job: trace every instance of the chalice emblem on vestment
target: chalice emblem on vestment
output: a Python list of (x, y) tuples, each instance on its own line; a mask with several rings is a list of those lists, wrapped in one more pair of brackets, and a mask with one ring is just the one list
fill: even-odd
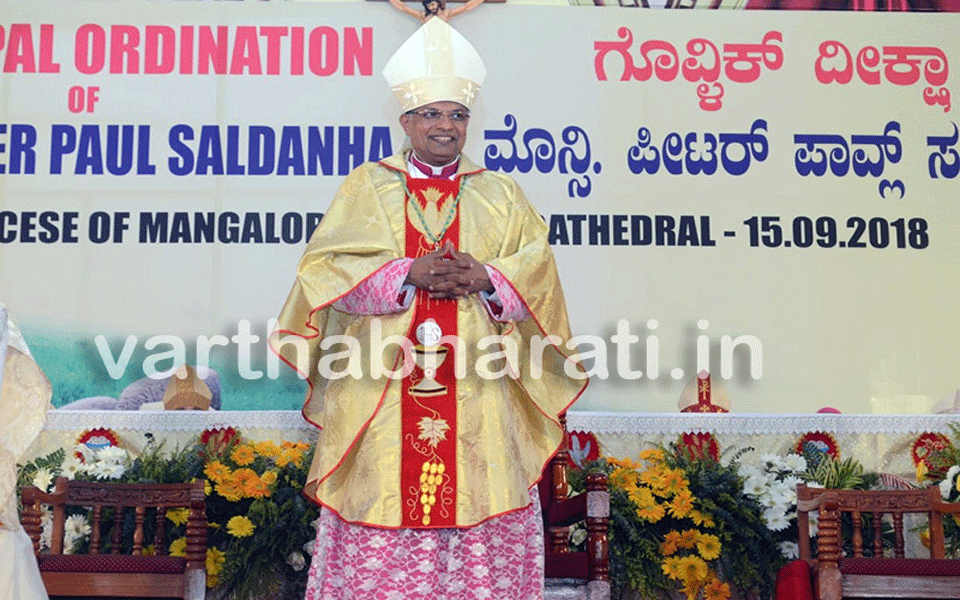
[(443, 362), (448, 352), (448, 348), (439, 344), (442, 334), (442, 330), (434, 319), (427, 319), (416, 328), (416, 336), (419, 343), (413, 349), (414, 361), (423, 373), (423, 379), (408, 389), (411, 395), (425, 397), (438, 396), (446, 393), (448, 388), (436, 381), (437, 370)]

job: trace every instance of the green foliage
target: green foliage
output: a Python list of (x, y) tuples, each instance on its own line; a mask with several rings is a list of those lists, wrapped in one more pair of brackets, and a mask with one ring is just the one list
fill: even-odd
[(864, 467), (857, 461), (851, 457), (841, 460), (828, 455), (823, 455), (816, 461), (808, 460), (808, 464), (815, 465), (808, 468), (807, 472), (800, 475), (803, 480), (809, 482), (815, 482), (828, 489), (871, 489), (879, 480), (879, 474), (864, 471)]
[(676, 445), (672, 445), (675, 466), (683, 469), (690, 483), (690, 489), (698, 500), (697, 505), (702, 511), (714, 517), (723, 549), (720, 559), (726, 579), (738, 589), (755, 591), (763, 599), (771, 596), (774, 584), (774, 575), (785, 562), (778, 547), (778, 541), (772, 531), (768, 529), (762, 520), (763, 508), (756, 500), (743, 494), (743, 480), (739, 474), (739, 457), (750, 448), (740, 449), (725, 464), (711, 458), (678, 451)]
[(59, 474), (61, 465), (63, 463), (66, 453), (64, 449), (59, 449), (46, 456), (38, 458), (25, 465), (18, 465), (17, 489), (32, 485), (33, 480), (38, 471), (42, 469), (46, 469), (54, 475)]

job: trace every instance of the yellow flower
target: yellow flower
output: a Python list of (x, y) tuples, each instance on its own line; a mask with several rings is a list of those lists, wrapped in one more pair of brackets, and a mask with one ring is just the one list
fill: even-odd
[(634, 462), (627, 458), (622, 459), (612, 458), (607, 458), (608, 462), (613, 465), (617, 467), (618, 469), (633, 470), (640, 468), (640, 465)]
[(654, 504), (646, 507), (638, 507), (636, 511), (638, 518), (645, 520), (651, 523), (655, 523), (661, 520), (665, 514), (665, 510), (663, 506), (658, 504)]
[(919, 483), (923, 483), (928, 473), (928, 469), (924, 461), (919, 461), (916, 466), (916, 478)]
[(923, 546), (930, 549), (930, 535), (929, 528), (925, 528), (919, 535), (920, 540)]
[(660, 565), (663, 572), (668, 578), (675, 579), (680, 579), (681, 574), (680, 570), (681, 564), (681, 557), (669, 557), (664, 559), (663, 563)]
[(142, 550), (142, 555), (147, 556), (152, 556), (156, 554), (156, 551), (154, 545), (149, 545), (145, 546)]
[(213, 488), (210, 482), (210, 480), (204, 480), (204, 492), (205, 496), (210, 496), (213, 492)]
[(261, 480), (265, 485), (270, 486), (274, 484), (277, 479), (277, 475), (276, 471), (266, 471), (260, 476)]
[(261, 479), (256, 472), (248, 468), (242, 468), (234, 472), (233, 479), (233, 484), (235, 488), (243, 497), (258, 498), (268, 496), (270, 492), (268, 486)]
[(185, 537), (181, 537), (176, 539), (171, 542), (167, 553), (171, 556), (185, 557), (186, 541)]
[[(280, 453), (280, 448), (271, 440), (267, 440), (265, 441), (256, 442), (252, 445), (257, 453), (268, 458), (276, 458)], [(285, 447), (289, 442), (284, 442)]]
[(688, 582), (680, 589), (681, 593), (685, 594), (687, 600), (696, 600), (700, 587), (697, 583), (693, 582)]
[(609, 480), (610, 486), (628, 490), (636, 487), (638, 475), (635, 471), (624, 467), (619, 467), (610, 474)]
[(664, 460), (664, 454), (662, 450), (658, 448), (654, 448), (641, 451), (639, 455), (639, 459), (642, 460), (654, 462), (660, 462)]
[(664, 491), (668, 494), (673, 495), (677, 494), (688, 489), (688, 484), (682, 471), (678, 469), (671, 469), (666, 472), (664, 476), (663, 487)]
[(704, 600), (727, 600), (731, 594), (729, 583), (725, 583), (714, 577), (703, 589), (704, 595)]
[(166, 511), (166, 518), (168, 519), (176, 525), (182, 525), (187, 522), (189, 514), (189, 509), (181, 507)]
[(252, 448), (248, 445), (244, 444), (239, 444), (231, 451), (231, 458), (238, 466), (247, 466), (253, 463), (256, 457), (256, 456)]
[(680, 579), (689, 587), (693, 587), (693, 585), (698, 585), (706, 579), (709, 573), (709, 569), (705, 561), (697, 556), (690, 555), (681, 558), (678, 568), (680, 575)]
[(701, 526), (711, 528), (715, 526), (714, 520), (710, 516), (695, 510), (691, 510), (689, 517), (697, 526)]
[(299, 463), (303, 457), (303, 452), (296, 448), (291, 447), (281, 449), (279, 455), (276, 459), (277, 466), (282, 467), (292, 463), (295, 464)]
[(663, 541), (660, 546), (661, 553), (665, 556), (669, 556), (675, 553), (679, 547), (680, 535), (679, 531), (671, 530), (665, 536)]
[(690, 549), (695, 547), (700, 538), (701, 534), (697, 529), (689, 529), (680, 533), (678, 544), (679, 548)]
[(675, 517), (680, 518), (684, 518), (688, 516), (693, 509), (693, 494), (688, 490), (684, 490), (677, 494), (670, 502), (668, 506), (671, 514)]
[(657, 504), (657, 502), (650, 490), (645, 487), (638, 487), (629, 491), (628, 496), (631, 501), (639, 507), (646, 508)]
[(229, 467), (218, 461), (211, 461), (204, 467), (204, 474), (206, 475), (207, 479), (215, 483), (219, 483), (230, 477), (232, 473)]
[(216, 492), (225, 499), (230, 502), (238, 502), (243, 496), (240, 489), (236, 485), (233, 478), (229, 478), (231, 479), (217, 483), (216, 488)]
[(717, 559), (720, 555), (721, 551), (721, 544), (718, 537), (710, 534), (701, 534), (696, 544), (697, 549), (700, 555), (703, 559), (708, 561)]
[(662, 467), (656, 466), (648, 469), (639, 474), (639, 482), (648, 486), (654, 490), (655, 492), (663, 490), (665, 482), (666, 472)]
[(255, 526), (251, 520), (247, 517), (238, 515), (231, 518), (227, 524), (227, 530), (234, 538), (247, 537), (253, 534)]
[(207, 548), (206, 561), (206, 568), (208, 576), (214, 576), (219, 575), (222, 570), (225, 563), (225, 553), (217, 548), (215, 547)]

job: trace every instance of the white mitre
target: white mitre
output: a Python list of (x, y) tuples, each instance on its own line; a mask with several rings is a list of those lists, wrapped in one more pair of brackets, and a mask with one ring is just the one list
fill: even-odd
[(388, 61), (383, 71), (384, 77), (405, 112), (433, 102), (452, 101), (471, 109), (485, 78), (486, 69), (477, 51), (464, 37), (440, 18), (430, 18), (409, 38), (401, 46)]

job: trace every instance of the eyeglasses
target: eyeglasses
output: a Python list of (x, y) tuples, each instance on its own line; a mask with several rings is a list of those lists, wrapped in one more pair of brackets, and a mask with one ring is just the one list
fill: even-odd
[(463, 110), (457, 110), (446, 112), (434, 109), (423, 109), (419, 110), (412, 110), (407, 113), (416, 115), (427, 121), (436, 121), (445, 115), (450, 121), (458, 123), (466, 122), (470, 117), (470, 113)]

